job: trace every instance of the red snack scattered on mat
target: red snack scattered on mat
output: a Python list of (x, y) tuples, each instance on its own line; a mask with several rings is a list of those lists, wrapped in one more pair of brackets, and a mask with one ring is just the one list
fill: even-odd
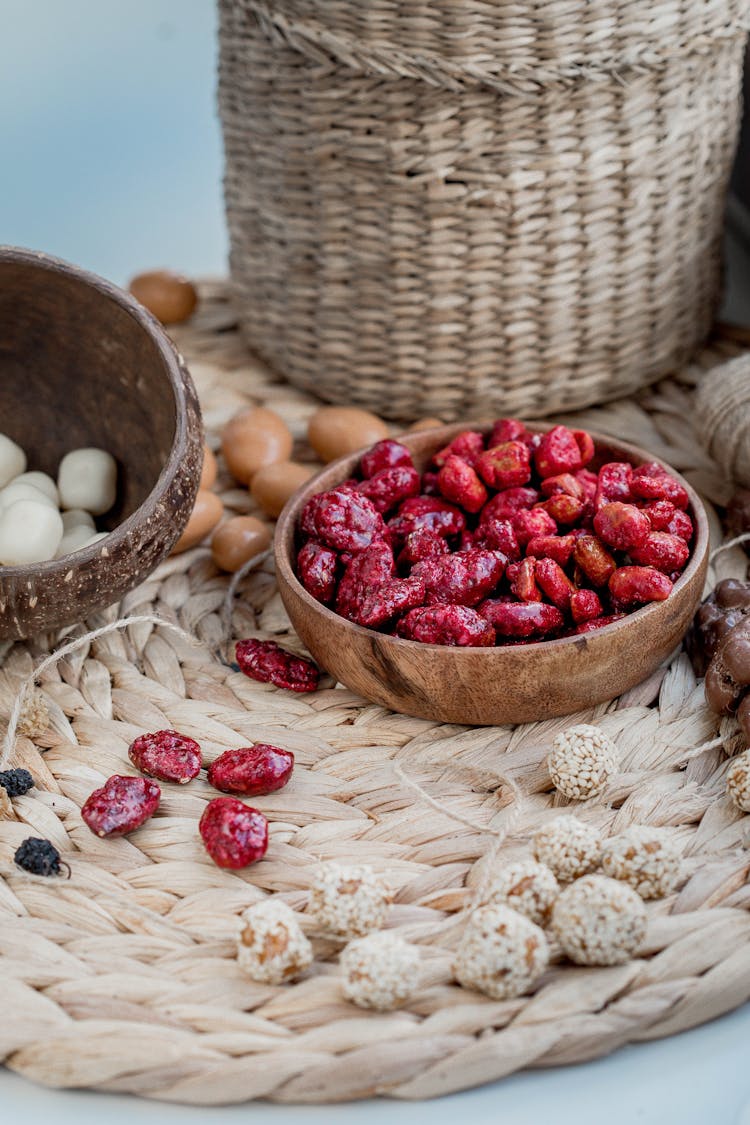
[(309, 500), (300, 517), (297, 573), (311, 595), (354, 623), (422, 643), (476, 646), (524, 644), (597, 631), (651, 601), (665, 600), (688, 561), (694, 530), (686, 488), (656, 461), (635, 467), (625, 461), (605, 460), (587, 432), (558, 425), (541, 434), (533, 434), (517, 419), (498, 419), (487, 438), (477, 430), (463, 430), (418, 472), (407, 446), (389, 439), (377, 443), (360, 458), (359, 477)]
[(294, 765), (294, 756), (291, 752), (269, 744), (258, 743), (254, 746), (225, 751), (208, 767), (207, 778), (210, 785), (223, 792), (251, 796), (265, 795), (283, 788), (291, 777)]
[(320, 672), (312, 661), (293, 655), (273, 641), (260, 641), (253, 638), (236, 642), (236, 659), (241, 671), (246, 675), (261, 682), (268, 682), (285, 689), (302, 693), (317, 690)]
[(135, 830), (151, 817), (158, 807), (161, 796), (161, 788), (149, 778), (114, 775), (108, 779), (102, 787), (94, 791), (85, 802), (81, 810), (82, 818), (93, 833), (100, 837), (122, 836)]
[(223, 797), (210, 800), (199, 821), (199, 831), (207, 852), (220, 868), (241, 869), (259, 860), (265, 855), (268, 845), (268, 821), (262, 813), (233, 797)]
[(202, 759), (200, 746), (196, 741), (173, 730), (163, 730), (138, 736), (130, 745), (128, 753), (131, 762), (144, 773), (161, 780), (185, 784), (197, 776), (202, 766)]

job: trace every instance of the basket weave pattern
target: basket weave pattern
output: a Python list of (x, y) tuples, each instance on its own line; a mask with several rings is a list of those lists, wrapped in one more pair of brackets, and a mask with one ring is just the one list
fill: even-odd
[(332, 401), (359, 404), (398, 419), (435, 413), (447, 420), (494, 411), (539, 416), (625, 395), (680, 365), (708, 333), (719, 291), (721, 231), (725, 191), (735, 144), (748, 0), (596, 0), (592, 3), (538, 0), (523, 5), (472, 0), (376, 0), (222, 0), (220, 98), (226, 155), (225, 189), (235, 294), (247, 339), (287, 379)]
[[(726, 755), (715, 748), (681, 766), (685, 754), (714, 736), (717, 726), (685, 657), (678, 657), (626, 696), (576, 717), (602, 726), (621, 748), (623, 770), (605, 796), (574, 811), (609, 834), (635, 823), (667, 826), (683, 850), (682, 881), (670, 898), (648, 904), (649, 930), (638, 959), (612, 969), (579, 969), (556, 955), (534, 995), (499, 1003), (460, 988), (451, 980), (451, 957), (466, 917), (461, 911), (486, 875), (494, 838), (438, 812), (399, 778), (397, 764), (443, 806), (494, 832), (513, 825), (496, 863), (528, 855), (528, 836), (565, 803), (551, 793), (544, 761), (554, 735), (575, 719), (474, 730), (394, 715), (324, 680), (320, 691), (304, 698), (248, 680), (214, 657), (224, 638), (220, 614), (227, 586), (204, 545), (167, 561), (119, 606), (86, 624), (93, 628), (121, 614), (154, 612), (200, 637), (200, 648), (144, 622), (101, 638), (44, 674), (41, 685), (52, 719), (43, 737), (18, 739), (15, 764), (31, 769), (38, 787), (0, 808), (0, 958), (4, 1018), (0, 1027), (0, 1060), (26, 1077), (52, 1086), (81, 1086), (201, 1105), (264, 1098), (286, 1102), (324, 1102), (382, 1095), (420, 1099), (487, 1082), (524, 1067), (566, 1064), (599, 1055), (627, 1042), (667, 1036), (736, 1007), (750, 996), (750, 859), (745, 848), (748, 820), (725, 798)], [(422, 985), (401, 1011), (382, 1015), (357, 1009), (342, 998), (335, 941), (314, 935), (314, 969), (296, 984), (272, 987), (244, 978), (233, 955), (241, 911), (270, 892), (281, 895), (309, 930), (306, 902), (320, 859), (372, 863), (397, 892), (386, 924), (421, 948)], [(196, 822), (213, 792), (204, 781), (164, 786), (158, 815), (127, 839), (98, 840), (80, 820), (81, 802), (111, 772), (133, 773), (126, 749), (137, 733), (173, 727), (200, 740), (207, 761), (253, 739), (292, 749), (298, 762), (288, 788), (255, 801), (271, 822), (269, 853), (262, 862), (236, 874), (215, 868), (201, 847)], [(198, 323), (175, 334), (200, 392), (211, 443), (228, 417), (251, 400), (279, 410), (300, 438), (315, 402), (271, 377), (241, 346), (223, 290), (205, 289)], [(727, 487), (695, 442), (689, 421), (693, 386), (701, 371), (739, 352), (723, 343), (646, 396), (578, 415), (580, 423), (645, 445), (677, 466), (710, 501), (727, 501)], [(296, 647), (269, 564), (247, 578), (235, 608), (232, 635), (272, 637)], [(13, 850), (28, 835), (49, 837), (72, 868), (71, 880), (29, 876), (13, 865)], [(46, 643), (13, 646), (0, 672), (0, 715), (7, 716), (20, 681)], [(744, 575), (747, 557), (737, 547), (717, 557), (710, 578)], [(218, 487), (230, 511), (250, 512), (251, 498), (222, 473)], [(524, 797), (519, 816), (500, 777), (511, 776)]]

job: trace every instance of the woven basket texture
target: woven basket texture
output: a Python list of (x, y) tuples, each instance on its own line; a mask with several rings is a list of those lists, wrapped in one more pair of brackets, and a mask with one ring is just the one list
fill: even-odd
[(401, 420), (434, 413), (448, 420), (491, 411), (541, 416), (626, 395), (681, 365), (709, 331), (720, 288), (720, 248), (725, 192), (735, 146), (748, 0), (429, 0), (220, 0), (220, 104), (226, 157), (225, 190), (235, 297), (247, 339), (285, 378), (334, 402), (362, 405)]
[[(725, 796), (726, 753), (714, 748), (682, 764), (689, 751), (714, 737), (718, 725), (684, 656), (679, 655), (626, 697), (568, 719), (490, 729), (447, 726), (392, 714), (327, 681), (311, 696), (298, 696), (249, 680), (218, 658), (224, 639), (220, 610), (229, 584), (203, 546), (169, 560), (118, 606), (73, 630), (73, 636), (124, 614), (155, 612), (201, 639), (197, 648), (168, 630), (141, 623), (102, 637), (43, 674), (40, 685), (51, 716), (46, 732), (17, 742), (15, 764), (31, 769), (38, 785), (25, 796), (0, 804), (0, 969), (3, 985), (0, 1057), (12, 1070), (49, 1086), (90, 1087), (200, 1105), (263, 1098), (284, 1102), (326, 1102), (366, 1097), (427, 1098), (494, 1080), (520, 1068), (567, 1064), (606, 1053), (625, 1043), (667, 1036), (723, 1013), (750, 997), (750, 857), (745, 849), (748, 821)], [(495, 840), (487, 831), (512, 827), (496, 863), (529, 855), (529, 835), (567, 804), (552, 793), (544, 761), (554, 734), (575, 720), (597, 723), (620, 744), (622, 771), (608, 792), (574, 811), (608, 835), (634, 823), (666, 826), (683, 851), (682, 878), (673, 895), (648, 905), (648, 935), (636, 959), (615, 968), (576, 969), (553, 950), (552, 964), (532, 996), (499, 1003), (455, 985), (449, 968), (470, 899), (486, 875)], [(279, 987), (257, 984), (241, 974), (234, 955), (240, 912), (272, 891), (292, 907), (309, 933), (308, 891), (322, 859), (371, 862), (397, 892), (386, 925), (420, 946), (421, 986), (400, 1011), (382, 1015), (355, 1008), (342, 997), (335, 940), (313, 935), (316, 963), (300, 982)], [(164, 786), (158, 815), (128, 838), (99, 840), (81, 822), (80, 807), (87, 794), (113, 772), (132, 773), (126, 749), (137, 733), (173, 727), (200, 740), (206, 759), (255, 739), (293, 750), (298, 765), (287, 789), (254, 801), (271, 819), (271, 843), (265, 860), (237, 874), (214, 867), (200, 844), (196, 823), (212, 792), (205, 781)], [(228, 416), (249, 402), (263, 402), (282, 413), (298, 437), (297, 456), (312, 456), (301, 439), (315, 402), (276, 379), (243, 349), (223, 287), (208, 286), (196, 323), (175, 333), (200, 391), (211, 445)], [(702, 371), (739, 353), (739, 347), (723, 339), (678, 376), (639, 397), (577, 415), (577, 421), (647, 446), (682, 470), (709, 501), (727, 501), (728, 487), (696, 442), (689, 421), (693, 389)], [(233, 636), (272, 636), (297, 649), (268, 563), (246, 578), (233, 615)], [(49, 837), (71, 866), (71, 879), (28, 876), (13, 864), (14, 849), (29, 835)], [(0, 714), (7, 717), (21, 680), (54, 637), (10, 648), (0, 673)], [(251, 512), (248, 491), (234, 486), (222, 466), (218, 487), (229, 510)], [(710, 576), (745, 575), (747, 557), (737, 547), (717, 557)], [(442, 806), (479, 826), (460, 824), (416, 794), (395, 771), (396, 764)], [(512, 777), (523, 797), (516, 809), (503, 777)], [(714, 541), (722, 534), (709, 502)], [(726, 754), (738, 747), (729, 729)]]

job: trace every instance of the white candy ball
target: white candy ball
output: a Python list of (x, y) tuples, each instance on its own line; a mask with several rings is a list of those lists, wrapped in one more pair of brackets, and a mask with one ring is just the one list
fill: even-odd
[(93, 448), (83, 448), (72, 451), (64, 456), (60, 463), (58, 474), (58, 484), (61, 506), (66, 509), (81, 508), (95, 515), (101, 515), (111, 508), (116, 498), (117, 469), (115, 459), (104, 450)]
[(82, 509), (78, 509), (74, 508), (62, 513), (62, 517), (64, 532), (65, 535), (75, 527), (80, 526), (86, 526), (92, 535), (96, 530), (94, 521), (90, 513)]
[(79, 524), (64, 533), (56, 551), (55, 558), (58, 559), (76, 551), (88, 545), (92, 538), (92, 529), (88, 526)]
[(63, 535), (62, 520), (58, 511), (46, 501), (20, 499), (0, 512), (0, 565), (24, 565), (46, 561), (54, 556)]
[(46, 495), (56, 506), (59, 506), (59, 496), (57, 487), (53, 479), (47, 474), (40, 471), (29, 471), (22, 473), (13, 480), (13, 485), (22, 484), (29, 485)]
[(32, 485), (14, 480), (0, 492), (0, 514), (19, 500), (28, 500), (43, 504), (57, 511), (57, 504), (44, 493)]
[(27, 462), (26, 454), (22, 448), (4, 434), (0, 434), (0, 487), (4, 487), (14, 478), (25, 471)]

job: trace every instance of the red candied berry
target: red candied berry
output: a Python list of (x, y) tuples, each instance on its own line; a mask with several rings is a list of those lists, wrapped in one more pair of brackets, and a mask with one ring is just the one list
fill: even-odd
[(598, 475), (590, 470), (584, 468), (576, 472), (574, 476), (577, 481), (583, 488), (585, 498), (593, 505), (595, 499), (599, 481)]
[(501, 580), (505, 565), (504, 557), (498, 552), (479, 549), (470, 549), (440, 557), (425, 560), (414, 567), (411, 576), (420, 578), (425, 582), (427, 604), (448, 604), (475, 605), (489, 594)]
[(514, 513), (510, 519), (519, 544), (523, 548), (533, 539), (541, 536), (556, 535), (558, 529), (554, 519), (542, 508), (538, 507), (531, 510), (521, 510)]
[(565, 426), (559, 425), (554, 427), (542, 436), (535, 453), (535, 466), (540, 477), (544, 479), (561, 473), (574, 472), (583, 467), (581, 450), (573, 432)]
[(586, 501), (562, 492), (558, 492), (539, 505), (558, 524), (571, 525), (577, 523), (585, 513)]
[(569, 607), (574, 622), (578, 625), (602, 616), (603, 608), (600, 598), (595, 591), (583, 588), (575, 590), (571, 593)]
[(639, 565), (653, 567), (667, 574), (671, 574), (676, 571), (680, 572), (684, 567), (689, 556), (689, 548), (686, 542), (681, 538), (666, 532), (653, 531), (649, 534), (644, 542), (640, 547), (631, 549), (630, 556), (633, 562)]
[(626, 615), (621, 612), (599, 617), (578, 624), (575, 630), (575, 634), (584, 634), (596, 631), (624, 618)]
[(655, 462), (650, 462), (637, 467), (633, 472), (631, 487), (633, 495), (648, 500), (669, 500), (676, 508), (684, 510), (689, 506), (689, 496), (684, 487), (676, 480), (659, 464)]
[(199, 831), (207, 852), (219, 868), (240, 869), (259, 860), (265, 855), (268, 845), (268, 821), (262, 813), (233, 797), (219, 797), (209, 801), (199, 821)]
[(521, 442), (509, 441), (489, 449), (481, 454), (476, 461), (476, 471), (486, 484), (498, 490), (525, 485), (531, 477), (530, 455), (527, 446)]
[(572, 473), (563, 473), (544, 479), (541, 484), (541, 490), (544, 496), (548, 498), (560, 493), (569, 495), (580, 500), (586, 500), (586, 491), (583, 484)]
[(491, 624), (474, 610), (463, 605), (445, 604), (436, 604), (431, 606), (413, 609), (406, 614), (397, 625), (396, 634), (405, 639), (434, 644), (463, 647), (482, 647), (493, 646), (495, 639), (495, 632)]
[(576, 564), (592, 585), (599, 587), (607, 585), (611, 576), (617, 568), (616, 561), (596, 536), (590, 535), (585, 535), (576, 539), (573, 551), (573, 556)]
[(675, 535), (683, 539), (686, 543), (690, 543), (694, 533), (694, 528), (693, 523), (689, 515), (684, 511), (677, 509), (666, 529), (670, 534)]
[(417, 575), (402, 579), (393, 579), (381, 586), (367, 593), (357, 607), (351, 619), (362, 627), (376, 628), (393, 619), (405, 611), (424, 604), (426, 593), (425, 581)]
[(597, 512), (594, 518), (594, 528), (597, 534), (607, 545), (619, 550), (627, 551), (641, 545), (651, 531), (650, 521), (645, 513), (633, 505), (615, 501), (606, 505)]
[(215, 788), (223, 792), (251, 796), (265, 795), (283, 788), (291, 777), (294, 765), (294, 756), (292, 752), (269, 744), (258, 743), (253, 746), (224, 751), (207, 769), (207, 781)]
[(535, 560), (535, 574), (537, 583), (552, 603), (563, 612), (567, 612), (570, 607), (572, 596), (575, 592), (575, 587), (557, 562), (549, 558)]
[(615, 606), (626, 607), (649, 602), (666, 600), (674, 586), (669, 577), (652, 567), (642, 566), (624, 566), (615, 571), (609, 582), (609, 590)]
[(487, 500), (487, 491), (473, 468), (464, 460), (454, 455), (448, 455), (438, 475), (438, 483), (441, 493), (446, 499), (455, 503), (469, 512), (476, 513), (483, 507)]
[(399, 442), (391, 439), (385, 439), (374, 444), (361, 458), (359, 467), (363, 479), (373, 478), (379, 471), (402, 466), (413, 467), (413, 461), (412, 456), (408, 448)]
[(125, 835), (140, 827), (157, 809), (161, 796), (161, 788), (149, 778), (114, 775), (105, 782), (104, 786), (92, 792), (81, 809), (81, 816), (91, 831), (99, 837), (112, 837)]
[(413, 466), (398, 466), (382, 469), (370, 478), (363, 481), (358, 485), (358, 491), (369, 498), (379, 512), (385, 513), (407, 498), (416, 497), (420, 490), (420, 475)]
[(520, 558), (521, 553), (517, 538), (511, 523), (507, 520), (487, 519), (480, 524), (473, 536), (473, 545), (491, 550), (500, 550), (509, 560), (514, 561)]
[(445, 537), (459, 536), (466, 526), (465, 515), (455, 506), (438, 497), (420, 496), (406, 500), (400, 505), (397, 515), (389, 521), (388, 528), (395, 536), (404, 538), (410, 533), (420, 528), (426, 528)]
[(391, 547), (386, 542), (380, 541), (354, 556), (346, 566), (338, 588), (335, 611), (353, 621), (363, 598), (371, 589), (376, 589), (392, 578), (395, 572), (395, 564)]
[(385, 525), (381, 514), (368, 497), (346, 490), (336, 488), (311, 499), (318, 500), (312, 518), (316, 538), (327, 546), (342, 551), (360, 551), (385, 535)]
[(510, 520), (517, 511), (531, 509), (533, 505), (539, 501), (540, 495), (538, 491), (529, 487), (519, 487), (504, 490), (492, 498), (482, 511), (480, 518), (480, 525), (490, 520)]
[(450, 456), (458, 457), (473, 467), (477, 459), (484, 451), (484, 438), (481, 432), (474, 431), (463, 431), (454, 438), (449, 444), (433, 456), (432, 463), (438, 468), (442, 468)]
[(581, 430), (573, 430), (572, 432), (579, 449), (581, 464), (584, 466), (592, 460), (595, 454), (595, 445), (592, 437), (587, 431)]
[(609, 462), (600, 468), (598, 478), (598, 484), (594, 501), (594, 507), (596, 511), (612, 501), (628, 502), (632, 500), (631, 484), (633, 471), (632, 466), (626, 462)]
[(541, 595), (535, 579), (535, 559), (527, 557), (521, 561), (510, 564), (507, 569), (506, 573), (510, 583), (510, 588), (515, 597), (524, 602), (537, 602), (541, 600)]
[(538, 536), (530, 540), (526, 547), (526, 555), (540, 558), (551, 558), (561, 566), (565, 566), (569, 561), (573, 552), (575, 538), (571, 533), (562, 536), (550, 535)]
[(162, 780), (185, 784), (197, 776), (202, 766), (202, 759), (200, 746), (196, 741), (173, 730), (162, 730), (152, 733), (146, 733), (136, 738), (129, 747), (128, 754), (130, 761), (144, 773)]
[(510, 441), (518, 441), (527, 442), (531, 436), (523, 423), (515, 419), (503, 418), (495, 421), (486, 448), (490, 448)]
[(297, 557), (297, 566), (298, 574), (303, 586), (315, 599), (324, 604), (330, 603), (335, 595), (338, 558), (336, 552), (314, 540), (309, 540), (300, 550)]
[(449, 548), (445, 538), (428, 528), (421, 527), (406, 536), (403, 548), (398, 557), (398, 563), (402, 566), (410, 566), (424, 559), (446, 554)]
[(482, 602), (477, 611), (493, 625), (497, 633), (502, 636), (521, 638), (546, 635), (560, 629), (564, 623), (563, 615), (557, 607), (541, 602), (530, 602), (526, 603), (508, 602), (499, 599)]
[(236, 659), (241, 671), (250, 678), (263, 682), (271, 683), (278, 687), (301, 693), (317, 690), (320, 672), (312, 661), (296, 656), (284, 649), (275, 642), (252, 639), (237, 641), (236, 650)]

